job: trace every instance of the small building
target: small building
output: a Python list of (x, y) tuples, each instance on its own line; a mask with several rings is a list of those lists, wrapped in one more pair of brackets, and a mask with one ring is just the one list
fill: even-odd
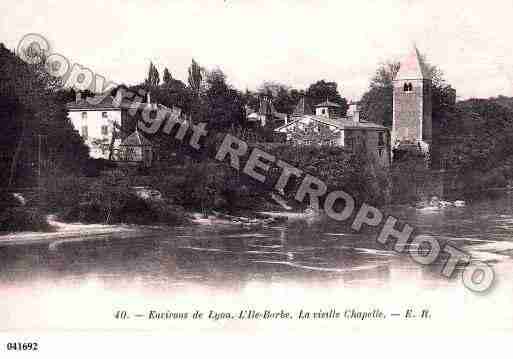
[(330, 101), (327, 99), (326, 101), (316, 105), (315, 108), (315, 115), (330, 118), (335, 118), (339, 117), (341, 106), (335, 103)]
[(154, 157), (154, 149), (153, 144), (140, 133), (137, 128), (134, 132), (124, 139), (116, 150), (115, 159), (116, 161), (132, 165), (142, 165), (145, 167), (150, 167)]
[(301, 145), (338, 146), (343, 147), (352, 152), (359, 151), (364, 151), (375, 159), (377, 163), (384, 167), (388, 167), (390, 163), (390, 139), (389, 130), (384, 126), (374, 123), (360, 120), (358, 104), (353, 102), (350, 106), (347, 117), (339, 117), (338, 114), (339, 105), (329, 101), (326, 101), (315, 106), (316, 111), (316, 115), (300, 114), (293, 115), (290, 122), (275, 129), (275, 131), (286, 135), (287, 142), (296, 145)]

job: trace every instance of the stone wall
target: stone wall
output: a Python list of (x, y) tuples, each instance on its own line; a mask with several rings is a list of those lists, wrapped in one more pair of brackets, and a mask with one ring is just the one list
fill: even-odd
[(454, 172), (427, 169), (424, 164), (423, 159), (419, 158), (411, 158), (400, 163), (395, 163), (391, 169), (392, 185), (392, 198), (394, 203), (414, 203), (420, 201), (425, 201), (435, 196), (442, 199), (450, 199), (459, 197), (461, 190), (458, 186), (458, 182), (455, 180), (456, 176)]

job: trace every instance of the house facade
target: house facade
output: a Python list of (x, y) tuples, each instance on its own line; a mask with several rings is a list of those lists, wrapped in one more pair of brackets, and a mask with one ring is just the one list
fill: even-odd
[(146, 103), (133, 103), (124, 99), (121, 92), (116, 98), (109, 96), (97, 96), (83, 99), (78, 92), (76, 100), (67, 104), (68, 115), (73, 125), (90, 149), (90, 154), (92, 158), (134, 163), (139, 162), (146, 165), (152, 163), (155, 149), (149, 140), (143, 137), (137, 130), (130, 132), (127, 125), (129, 116), (133, 116), (136, 110), (153, 111), (165, 111), (177, 116), (181, 116), (181, 110), (175, 106), (172, 110), (160, 104), (151, 103), (150, 95), (148, 94)]
[[(315, 106), (315, 114), (301, 113), (300, 109), (296, 109), (289, 122), (274, 130), (284, 134), (288, 143), (295, 145), (316, 145), (337, 146), (342, 147), (351, 152), (363, 151), (368, 155), (375, 159), (376, 163), (384, 167), (388, 167), (390, 163), (390, 136), (387, 127), (370, 122), (360, 120), (359, 112), (357, 103), (351, 103), (347, 117), (339, 117), (339, 105), (329, 101), (326, 101)], [(304, 108), (304, 100), (297, 105)]]
[(121, 138), (116, 129), (121, 127), (125, 117), (127, 116), (127, 111), (120, 106), (115, 104), (114, 98), (111, 96), (83, 99), (79, 93), (77, 93), (76, 101), (67, 103), (68, 116), (73, 126), (79, 133), (90, 150), (90, 157), (97, 158), (109, 159), (111, 145), (119, 145)]

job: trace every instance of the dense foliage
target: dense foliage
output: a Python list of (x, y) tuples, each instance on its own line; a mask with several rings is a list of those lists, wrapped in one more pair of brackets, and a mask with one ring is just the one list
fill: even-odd
[[(396, 62), (390, 62), (380, 66), (373, 77), (370, 82), (369, 89), (362, 97), (360, 102), (362, 118), (368, 121), (374, 122), (391, 128), (393, 115), (393, 81), (400, 68), (400, 63)], [(428, 73), (428, 77), (432, 78), (432, 94), (433, 126), (435, 127), (446, 124), (445, 120), (448, 115), (453, 112), (456, 100), (456, 91), (445, 81), (442, 70), (436, 66), (429, 64), (425, 58), (421, 58)]]
[[(271, 193), (276, 193), (274, 186), (281, 172), (280, 168), (273, 164), (265, 174), (266, 178), (265, 183), (260, 183), (242, 172), (232, 169), (228, 163), (221, 163), (211, 159), (199, 161), (190, 159), (171, 169), (164, 169), (161, 174), (151, 177), (151, 184), (160, 190), (168, 198), (189, 208), (201, 209), (205, 212), (211, 209), (225, 209), (234, 211), (242, 209), (262, 209), (272, 207)], [(299, 178), (292, 178), (286, 189), (285, 198), (293, 207), (304, 208), (309, 202), (299, 203), (293, 198), (305, 174), (310, 174), (324, 181), (330, 190), (344, 190), (349, 193), (359, 202), (364, 201), (375, 204), (384, 204), (390, 200), (388, 175), (386, 171), (375, 165), (362, 154), (352, 154), (340, 148), (334, 147), (303, 146), (269, 145), (258, 146), (267, 152), (301, 170), (304, 174)], [(249, 154), (241, 159), (243, 164)]]
[(36, 207), (32, 206), (32, 204), (25, 205), (11, 193), (4, 191), (0, 191), (0, 232), (31, 231), (46, 231), (51, 229), (46, 219), (46, 216)]
[(33, 185), (36, 178), (37, 163), (41, 160), (42, 166), (54, 168), (65, 168), (70, 171), (79, 171), (88, 158), (88, 149), (83, 143), (79, 135), (73, 128), (68, 118), (64, 104), (60, 100), (61, 82), (47, 73), (45, 69), (44, 57), (40, 59), (40, 63), (34, 65), (28, 64), (0, 44), (0, 117), (3, 127), (0, 133), (0, 184), (5, 187)]
[(176, 205), (165, 199), (159, 200), (150, 200), (139, 197), (133, 187), (133, 179), (120, 170), (104, 171), (100, 177), (94, 179), (74, 176), (58, 177), (48, 177), (43, 188), (42, 200), (46, 207), (57, 211), (61, 219), (68, 221), (77, 221), (85, 223), (125, 223), (146, 224), (153, 223), (176, 224), (187, 222), (187, 216), (181, 206)]

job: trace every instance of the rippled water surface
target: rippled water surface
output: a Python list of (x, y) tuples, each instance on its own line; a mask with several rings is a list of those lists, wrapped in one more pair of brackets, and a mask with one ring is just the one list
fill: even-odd
[[(439, 275), (442, 262), (428, 267), (420, 266), (409, 258), (375, 242), (376, 234), (368, 230), (358, 233), (352, 232), (347, 225), (327, 220), (297, 220), (274, 226), (255, 228), (228, 226), (201, 226), (145, 231), (139, 235), (125, 236), (121, 234), (101, 235), (81, 241), (65, 241), (0, 247), (0, 316), (6, 328), (31, 328), (116, 327), (109, 314), (122, 305), (141, 308), (147, 305), (161, 306), (230, 306), (263, 305), (280, 307), (313, 305), (317, 309), (322, 306), (383, 306), (384, 310), (402, 310), (407, 306), (430, 306), (440, 313), (439, 320), (451, 322), (456, 318), (484, 325), (487, 329), (513, 330), (512, 300), (513, 296), (513, 201), (511, 195), (503, 194), (494, 199), (475, 201), (462, 208), (449, 208), (437, 211), (421, 211), (404, 207), (390, 208), (387, 212), (414, 226), (416, 234), (429, 234), (466, 251), (474, 257), (493, 265), (497, 278), (497, 286), (487, 295), (475, 295), (463, 287), (457, 275), (451, 281)], [(89, 314), (74, 321), (67, 315), (78, 305)], [(95, 313), (91, 306), (101, 309)]]

